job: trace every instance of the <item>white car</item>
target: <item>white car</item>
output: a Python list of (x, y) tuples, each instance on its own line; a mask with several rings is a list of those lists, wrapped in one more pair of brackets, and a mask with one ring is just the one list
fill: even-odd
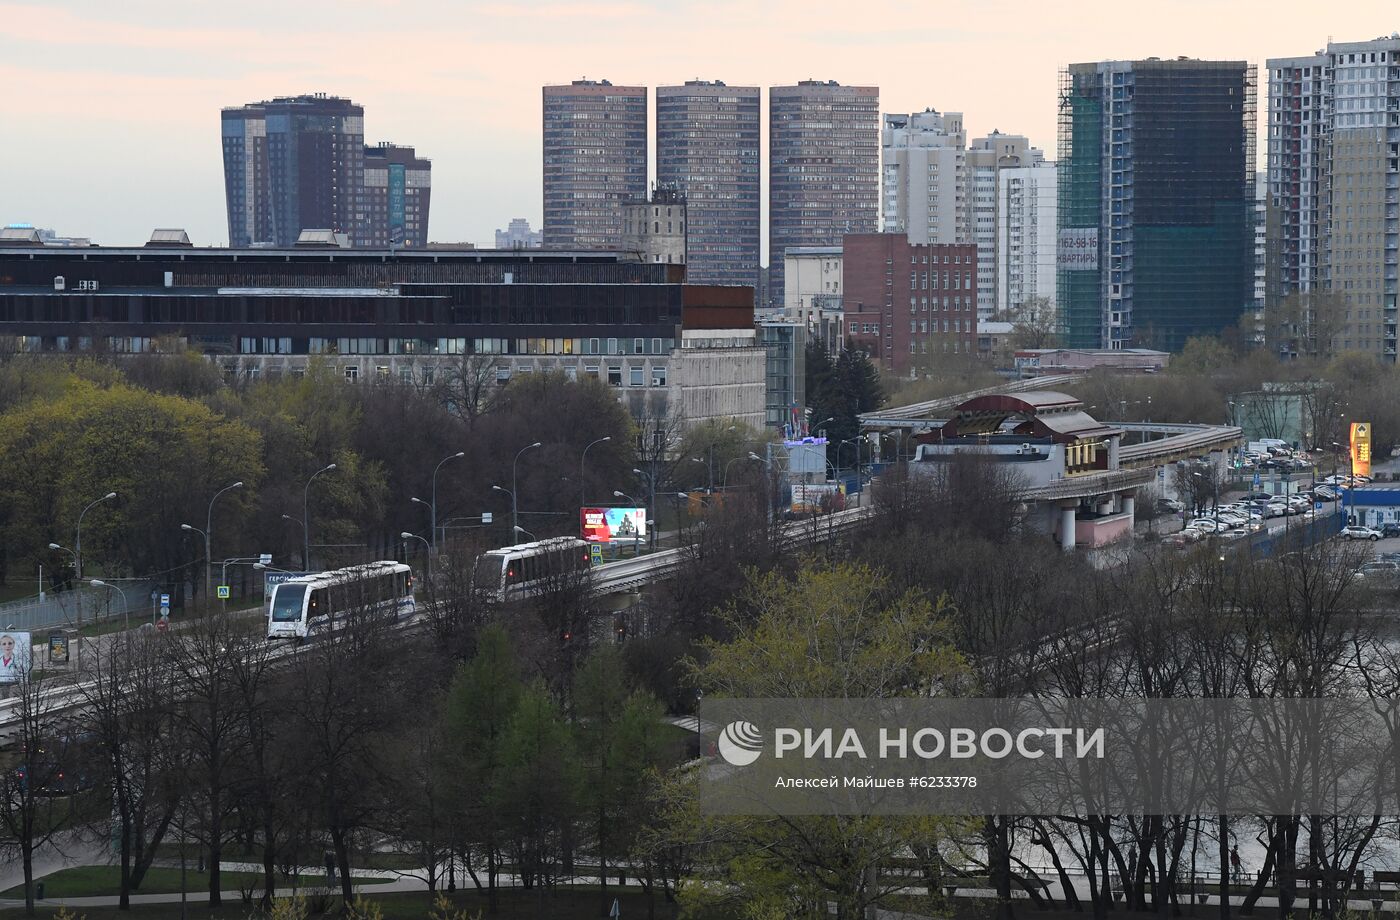
[(1224, 522), (1217, 523), (1216, 521), (1208, 518), (1198, 518), (1187, 524), (1187, 529), (1196, 530), (1203, 533), (1213, 533), (1228, 529), (1228, 525)]
[(1279, 502), (1274, 502), (1268, 504), (1263, 510), (1263, 516), (1267, 518), (1283, 517), (1288, 514), (1288, 507), (1285, 503)]
[(1343, 528), (1340, 532), (1341, 536), (1346, 539), (1351, 540), (1363, 539), (1373, 541), (1377, 541), (1383, 537), (1380, 531), (1369, 527), (1355, 525), (1351, 525)]

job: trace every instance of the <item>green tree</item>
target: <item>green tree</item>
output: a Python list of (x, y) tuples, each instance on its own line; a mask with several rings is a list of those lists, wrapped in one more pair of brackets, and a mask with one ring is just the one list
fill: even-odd
[(523, 690), (518, 666), (508, 634), (499, 626), (492, 625), (481, 631), (475, 656), (459, 668), (452, 681), (444, 707), (445, 730), (443, 770), (447, 799), (460, 820), (453, 830), (454, 844), (460, 852), (479, 851), (485, 859), (488, 895), (493, 912), (497, 908), (497, 886), (504, 831), (497, 790), (503, 780), (502, 744)]
[(578, 760), (570, 731), (562, 713), (542, 683), (537, 681), (525, 689), (501, 739), (499, 780), (492, 791), (493, 804), (502, 818), (510, 850), (524, 886), (542, 889), (554, 879), (563, 860), (571, 824), (576, 819), (580, 794)]
[[(750, 576), (748, 588), (726, 613), (734, 639), (707, 643), (707, 659), (694, 665), (696, 680), (712, 695), (743, 697), (873, 699), (944, 694), (959, 687), (967, 676), (964, 662), (948, 641), (944, 611), (913, 592), (900, 593), (875, 571), (856, 564), (802, 569), (793, 580), (775, 574)], [(853, 919), (909, 883), (877, 875), (874, 868), (917, 847), (927, 848), (948, 831), (951, 822), (933, 817), (748, 817), (711, 819), (701, 834), (692, 824), (694, 810), (674, 805), (671, 812), (683, 823), (673, 829), (678, 840), (706, 839), (704, 859), (722, 866), (733, 887), (724, 891), (707, 885), (686, 886), (683, 899), (693, 908), (719, 908), (746, 917), (825, 917), (833, 901), (839, 917)]]
[(650, 695), (628, 693), (623, 658), (614, 645), (602, 645), (586, 659), (575, 680), (573, 698), (577, 740), (583, 782), (581, 808), (593, 825), (593, 837), (600, 866), (601, 900), (605, 912), (610, 902), (608, 892), (608, 867), (629, 855), (643, 813), (636, 806), (641, 799), (646, 773), (659, 762), (659, 724), (663, 709)]

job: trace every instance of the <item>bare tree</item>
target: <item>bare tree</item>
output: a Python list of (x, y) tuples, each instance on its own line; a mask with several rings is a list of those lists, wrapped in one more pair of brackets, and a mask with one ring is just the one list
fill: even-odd
[(176, 696), (174, 672), (165, 653), (170, 640), (165, 636), (137, 631), (123, 633), (95, 646), (89, 676), (81, 686), (87, 709), (85, 723), (95, 737), (103, 785), (111, 789), (117, 828), (120, 872), (119, 907), (128, 910), (130, 894), (139, 887), (182, 803), (180, 761), (185, 745), (177, 734), (169, 705)]
[(10, 694), (9, 707), (14, 727), (13, 739), (19, 748), (18, 765), (0, 772), (0, 831), (0, 849), (18, 856), (23, 872), (26, 914), (34, 916), (34, 857), (41, 849), (58, 845), (81, 818), (77, 810), (79, 797), (68, 794), (80, 780), (69, 774), (79, 738), (63, 715), (63, 698), (54, 681), (46, 680), (39, 668), (20, 669), (15, 681), (4, 685)]
[(462, 355), (455, 360), (438, 365), (438, 373), (434, 388), (434, 396), (454, 414), (466, 422), (469, 431), (474, 429), (479, 418), (492, 410), (499, 387), (496, 377), (497, 357), (490, 355), (473, 353)]

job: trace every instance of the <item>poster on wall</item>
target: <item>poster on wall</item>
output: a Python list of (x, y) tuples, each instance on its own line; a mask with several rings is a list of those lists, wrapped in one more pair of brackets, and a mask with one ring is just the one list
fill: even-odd
[(17, 681), (29, 670), (32, 647), (30, 632), (8, 631), (0, 631), (0, 683), (12, 683)]
[(639, 540), (646, 537), (646, 508), (601, 507), (581, 508), (581, 524), (582, 536), (585, 541), (597, 543), (604, 543)]

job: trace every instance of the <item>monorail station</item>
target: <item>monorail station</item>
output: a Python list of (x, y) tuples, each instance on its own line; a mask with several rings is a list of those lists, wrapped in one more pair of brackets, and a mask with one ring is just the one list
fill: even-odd
[(1080, 546), (1097, 547), (1133, 534), (1136, 490), (1153, 479), (1153, 469), (1121, 469), (1118, 454), (1124, 430), (1095, 420), (1073, 396), (1051, 391), (980, 395), (958, 405), (941, 427), (916, 436), (911, 472), (936, 475), (938, 468), (959, 455), (975, 454), (1013, 468), (1029, 510), (1028, 522), (1037, 530), (1054, 534), (1065, 550)]

